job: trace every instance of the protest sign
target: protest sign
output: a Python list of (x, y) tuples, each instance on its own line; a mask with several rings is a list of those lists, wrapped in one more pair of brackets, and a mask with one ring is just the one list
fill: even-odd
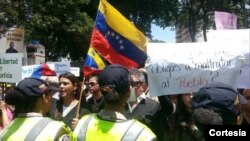
[(80, 77), (80, 68), (78, 67), (70, 67), (70, 72), (76, 76), (76, 77)]
[(21, 81), (22, 77), (21, 79), (22, 74), (21, 76), (22, 59), (23, 55), (20, 53), (16, 53), (14, 54), (0, 54), (0, 82), (8, 82), (13, 83)]
[(217, 31), (219, 29), (236, 29), (237, 27), (237, 16), (235, 14), (226, 12), (215, 11), (214, 15), (215, 19), (215, 23)]
[(26, 78), (31, 76), (34, 71), (38, 68), (40, 64), (35, 65), (23, 66), (22, 67), (22, 79)]
[(229, 44), (222, 44), (204, 43), (189, 43), (169, 44), (149, 43), (147, 49), (149, 57), (146, 63), (146, 69), (148, 73), (150, 92), (151, 96), (156, 96), (163, 95), (184, 93), (197, 91), (200, 88), (212, 82), (222, 82), (231, 85), (235, 85), (235, 81), (237, 76), (240, 72), (244, 59), (242, 54), (239, 49)]
[[(50, 68), (56, 72), (57, 76), (58, 76), (63, 73), (69, 72), (70, 70), (70, 64), (67, 62), (49, 62), (47, 63)], [(24, 66), (22, 68), (22, 79), (27, 78), (25, 77), (30, 77), (34, 71), (38, 68), (40, 64), (36, 64), (38, 65), (34, 65)]]
[(239, 88), (250, 88), (250, 29), (239, 29), (237, 30), (213, 30), (209, 31), (208, 38), (208, 42), (220, 43), (221, 42), (227, 42), (228, 44), (232, 44), (234, 47), (239, 49), (244, 55), (245, 60), (242, 68), (238, 77), (237, 76), (236, 87)]
[(14, 49), (16, 49), (18, 53), (23, 53), (24, 51), (24, 29), (20, 28), (11, 28), (1, 37), (0, 38), (0, 53), (5, 53), (6, 51), (9, 47), (11, 42), (13, 42), (14, 46), (13, 44)]
[(50, 66), (50, 68), (56, 72), (58, 76), (61, 74), (68, 72), (70, 72), (70, 63), (68, 62), (50, 62), (46, 63)]

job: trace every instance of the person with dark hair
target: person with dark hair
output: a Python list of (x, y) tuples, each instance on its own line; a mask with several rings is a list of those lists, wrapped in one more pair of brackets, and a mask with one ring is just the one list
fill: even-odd
[(184, 94), (179, 94), (163, 96), (159, 96), (158, 98), (161, 105), (164, 119), (162, 119), (162, 123), (164, 132), (164, 140), (167, 141), (198, 141), (202, 139), (200, 132), (193, 121), (192, 116), (193, 112), (192, 105), (192, 98), (193, 94), (191, 93), (182, 93)]
[[(89, 111), (87, 109), (85, 103), (86, 105), (84, 94), (80, 95), (81, 89), (80, 83), (76, 76), (73, 74), (69, 72), (62, 74), (59, 77), (59, 100), (57, 99), (53, 99), (53, 104), (51, 109), (50, 116), (54, 119), (63, 121), (65, 124), (69, 126), (73, 131), (74, 126), (72, 126), (73, 122), (72, 120), (75, 118), (77, 118), (77, 113), (80, 116), (82, 116), (89, 113)], [(81, 104), (80, 108), (79, 113), (78, 112), (78, 104)], [(82, 96), (80, 102), (80, 96)]]
[(192, 105), (193, 109), (203, 108), (206, 109), (211, 109), (215, 112), (219, 114), (221, 116), (223, 124), (230, 125), (234, 125), (234, 124), (238, 125), (241, 124), (242, 114), (242, 104), (246, 104), (247, 102), (245, 98), (240, 94), (234, 88), (229, 85), (219, 82), (214, 82), (212, 83), (207, 85), (199, 89), (199, 91), (194, 94), (192, 101)]
[(14, 47), (14, 42), (10, 42), (8, 50), (7, 48), (5, 53), (18, 53), (18, 52)]
[(156, 137), (152, 131), (148, 127), (134, 119), (128, 119), (122, 114), (125, 110), (124, 107), (130, 95), (129, 73), (127, 69), (122, 66), (117, 64), (113, 64), (106, 67), (104, 69), (100, 74), (99, 79), (99, 83), (100, 89), (104, 97), (104, 102), (105, 106), (101, 111), (96, 114), (92, 114), (82, 117), (79, 121), (73, 133), (73, 140), (84, 140), (88, 141), (93, 140), (111, 140), (115, 141), (126, 140), (134, 141), (138, 140), (149, 141), (156, 140)]
[(17, 140), (21, 141), (28, 140), (69, 140), (69, 136), (71, 136), (71, 131), (63, 122), (55, 121), (49, 118), (43, 116), (48, 113), (51, 107), (52, 98), (53, 94), (52, 89), (46, 82), (40, 79), (36, 78), (26, 78), (20, 82), (13, 90), (8, 92), (5, 97), (6, 103), (15, 106), (15, 117), (9, 126), (5, 128), (0, 134), (0, 140), (8, 141), (9, 140)]
[(88, 88), (88, 90), (90, 94), (86, 99), (86, 100), (88, 107), (89, 111), (92, 113), (96, 113), (100, 111), (102, 108), (103, 110), (104, 104), (104, 99), (101, 93), (98, 81), (99, 77), (99, 75), (97, 74), (90, 76), (89, 80), (87, 84)]
[(204, 125), (221, 125), (223, 124), (223, 120), (222, 120), (221, 116), (212, 109), (207, 109), (200, 107), (202, 108), (198, 108), (194, 110), (193, 115), (193, 119), (195, 123), (195, 124), (199, 129), (200, 131), (204, 133)]

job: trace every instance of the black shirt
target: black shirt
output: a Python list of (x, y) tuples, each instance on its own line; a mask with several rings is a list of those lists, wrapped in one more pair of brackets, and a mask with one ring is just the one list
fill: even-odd
[(18, 51), (16, 49), (12, 48), (8, 48), (6, 51), (6, 53), (18, 53)]

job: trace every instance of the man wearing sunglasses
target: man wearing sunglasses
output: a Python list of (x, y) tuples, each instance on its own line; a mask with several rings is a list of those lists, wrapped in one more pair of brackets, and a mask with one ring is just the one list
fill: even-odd
[(90, 77), (87, 85), (89, 90), (90, 96), (88, 96), (86, 100), (88, 105), (88, 108), (91, 113), (96, 113), (100, 111), (102, 108), (103, 110), (104, 104), (104, 99), (101, 93), (98, 81), (99, 77), (99, 76), (100, 75), (96, 74)]
[(126, 106), (126, 113), (128, 117), (136, 119), (140, 121), (146, 125), (158, 136), (157, 133), (158, 135), (157, 131), (159, 123), (155, 123), (159, 120), (156, 119), (160, 119), (157, 117), (160, 116), (160, 108), (161, 110), (159, 103), (152, 99), (148, 97), (147, 98), (145, 92), (147, 89), (147, 85), (145, 80), (145, 76), (142, 71), (141, 71), (137, 69), (130, 69), (129, 71), (129, 75), (131, 91), (130, 97), (128, 102)]
[(73, 134), (73, 140), (97, 141), (102, 140), (111, 141), (109, 140), (116, 141), (153, 141), (157, 140), (155, 134), (147, 127), (143, 124), (136, 120), (132, 119), (127, 119), (124, 114), (124, 107), (130, 94), (130, 88), (128, 76), (129, 74), (128, 70), (124, 67), (115, 63), (104, 68), (100, 74), (99, 81), (100, 89), (105, 100), (104, 102), (105, 104), (104, 108), (96, 114), (92, 114), (84, 116), (78, 122)]

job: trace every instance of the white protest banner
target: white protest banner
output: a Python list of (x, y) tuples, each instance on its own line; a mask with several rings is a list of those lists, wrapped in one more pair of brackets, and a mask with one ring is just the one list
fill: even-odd
[[(63, 62), (51, 62), (47, 63), (50, 68), (56, 72), (57, 76), (58, 76), (63, 73), (70, 72), (70, 66), (69, 66), (70, 64), (66, 62), (67, 63)], [(38, 64), (36, 65), (22, 66), (22, 79), (27, 78), (25, 77), (30, 77), (32, 74), (41, 64)]]
[(77, 77), (81, 76), (80, 75), (80, 68), (78, 67), (70, 67), (70, 72), (76, 76)]
[(34, 71), (38, 68), (40, 64), (38, 64), (36, 65), (22, 66), (22, 79), (27, 78), (25, 77), (30, 77)]
[(55, 71), (57, 75), (64, 74), (62, 73), (70, 72), (70, 63), (68, 62), (47, 62), (47, 63), (50, 67), (51, 69)]
[(175, 44), (149, 43), (147, 50), (149, 58), (146, 63), (146, 68), (148, 76), (150, 91), (151, 96), (155, 96), (173, 94), (177, 94), (197, 91), (200, 88), (212, 82), (222, 82), (230, 85), (234, 85), (237, 76), (240, 72), (241, 67), (244, 59), (242, 54), (239, 49), (234, 47), (229, 44), (196, 43), (183, 43)]
[(21, 77), (22, 58), (24, 56), (20, 53), (15, 53), (13, 54), (0, 54), (0, 82), (8, 82), (13, 83), (21, 81), (22, 78)]
[(236, 87), (239, 88), (250, 88), (250, 29), (240, 29), (238, 30), (210, 30), (208, 36), (208, 42), (214, 42), (218, 43), (222, 42), (226, 42), (230, 44), (234, 44), (235, 48), (239, 48), (244, 55), (245, 60), (242, 68), (238, 77), (237, 76)]

